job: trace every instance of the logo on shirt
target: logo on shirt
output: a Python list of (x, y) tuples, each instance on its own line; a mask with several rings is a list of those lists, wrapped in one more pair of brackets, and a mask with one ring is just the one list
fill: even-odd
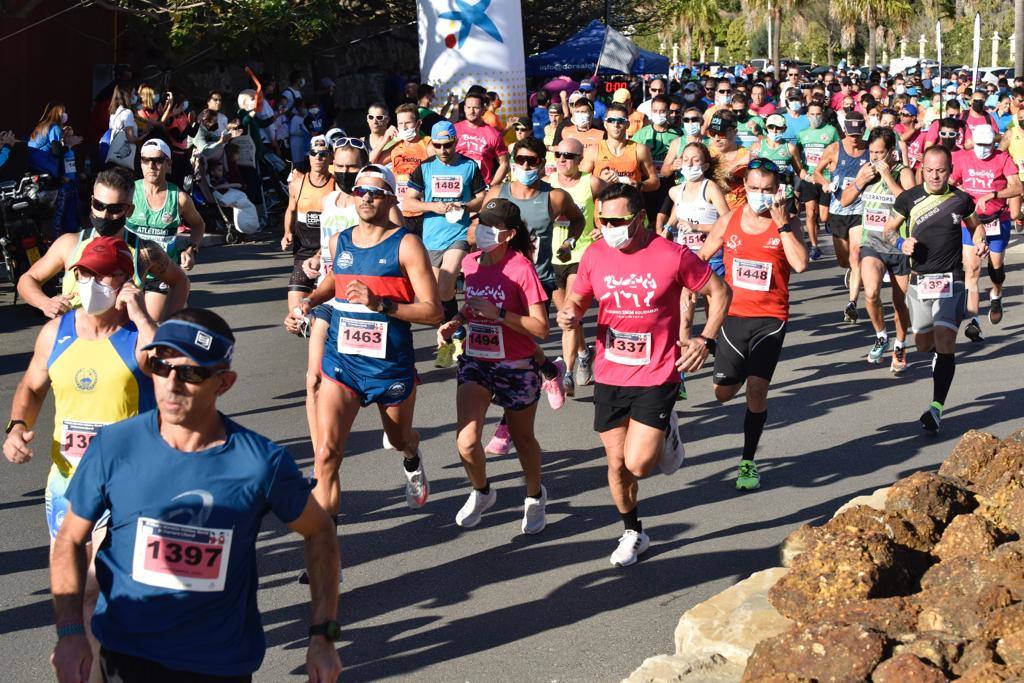
[(208, 491), (200, 489), (194, 489), (179, 494), (173, 497), (171, 501), (183, 501), (184, 505), (169, 512), (164, 515), (164, 521), (194, 526), (204, 526), (213, 510), (214, 504), (214, 495)]
[(378, 260), (378, 264), (381, 265), (385, 265), (387, 264), (387, 260), (386, 258), (382, 258)]
[(98, 382), (98, 374), (94, 369), (88, 368), (83, 368), (78, 370), (75, 376), (75, 385), (80, 391), (90, 392), (94, 390)]
[(353, 264), (354, 260), (353, 254), (347, 251), (342, 251), (338, 257), (338, 265), (340, 269), (346, 269), (350, 268)]
[(728, 249), (732, 250), (736, 250), (740, 247), (742, 243), (740, 237), (734, 234), (730, 236), (725, 245)]
[(56, 343), (60, 345), (65, 344), (68, 340), (72, 339), (70, 335), (66, 335), (57, 339)]
[(781, 247), (781, 238), (773, 237), (768, 240), (765, 246), (765, 248), (771, 249), (775, 249)]
[(483, 287), (466, 287), (466, 297), (481, 298), (485, 298), (499, 305), (505, 303), (506, 295), (504, 291), (501, 287), (495, 287), (488, 285)]
[(172, 219), (172, 215), (168, 212), (164, 212), (161, 217), (162, 222), (165, 223), (171, 223)]
[(647, 312), (639, 310), (649, 308), (652, 300), (657, 291), (657, 283), (652, 274), (640, 275), (634, 273), (622, 278), (610, 275), (604, 276), (604, 283), (607, 290), (600, 298), (602, 301), (609, 298), (614, 298), (616, 309), (628, 308), (636, 309), (632, 312)]

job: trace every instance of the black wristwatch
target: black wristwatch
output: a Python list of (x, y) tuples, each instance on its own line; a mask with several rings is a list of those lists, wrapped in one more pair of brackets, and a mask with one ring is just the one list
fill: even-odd
[(697, 338), (703, 340), (704, 344), (710, 355), (715, 355), (717, 346), (715, 340), (706, 338), (702, 335), (698, 335)]
[(505, 320), (507, 313), (506, 309), (502, 308), (498, 308), (498, 319), (501, 320)]
[(27, 422), (23, 420), (19, 419), (11, 419), (6, 423), (5, 432), (7, 435), (12, 431), (15, 426), (19, 424), (27, 428)]
[(392, 300), (385, 298), (381, 298), (377, 308), (377, 312), (386, 315), (390, 315), (394, 312), (396, 305)]
[(332, 642), (338, 642), (341, 637), (341, 631), (340, 624), (335, 621), (331, 620), (324, 623), (310, 626), (308, 633), (309, 637), (316, 636), (321, 636)]
[(779, 233), (791, 233), (792, 231), (791, 227), (787, 224), (783, 224), (785, 225), (779, 225), (777, 229)]

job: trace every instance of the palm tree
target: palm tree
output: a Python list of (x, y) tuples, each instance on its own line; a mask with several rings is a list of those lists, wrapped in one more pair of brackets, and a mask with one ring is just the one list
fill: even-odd
[(712, 42), (715, 28), (721, 20), (720, 10), (717, 0), (675, 0), (668, 11), (674, 16), (676, 26), (682, 35), (683, 43), (684, 60), (688, 66), (692, 66), (694, 49), (696, 45), (706, 45)]
[(766, 18), (770, 21), (771, 29), (771, 39), (769, 47), (769, 57), (773, 63), (774, 73), (780, 74), (781, 68), (780, 39), (783, 15), (790, 16), (794, 10), (806, 4), (812, 0), (742, 0), (743, 9), (748, 14), (748, 19), (756, 24), (760, 18)]
[(858, 25), (866, 25), (868, 33), (868, 69), (875, 69), (877, 60), (877, 47), (879, 35), (884, 30), (903, 34), (916, 14), (909, 0), (831, 0), (830, 10), (833, 18), (843, 26), (841, 43), (843, 47), (849, 49), (855, 41)]

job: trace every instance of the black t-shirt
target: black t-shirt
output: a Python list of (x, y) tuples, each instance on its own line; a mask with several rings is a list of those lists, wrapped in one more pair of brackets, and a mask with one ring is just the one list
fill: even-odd
[(975, 202), (967, 193), (957, 188), (947, 186), (945, 193), (929, 194), (922, 183), (896, 197), (893, 210), (905, 219), (905, 235), (915, 238), (916, 244), (911, 259), (912, 269), (915, 273), (924, 274), (952, 272), (956, 280), (963, 280), (962, 245), (962, 222), (975, 213)]

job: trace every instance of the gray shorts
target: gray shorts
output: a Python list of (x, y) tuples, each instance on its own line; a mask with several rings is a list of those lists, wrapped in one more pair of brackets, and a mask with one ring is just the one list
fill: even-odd
[(429, 250), (428, 253), (432, 267), (438, 268), (442, 265), (444, 254), (449, 251), (458, 250), (468, 254), (470, 249), (468, 241), (464, 240), (457, 240), (445, 249), (439, 250)]
[(947, 298), (921, 300), (918, 294), (917, 275), (912, 275), (907, 294), (906, 302), (910, 312), (912, 330), (916, 335), (931, 332), (936, 325), (957, 331), (961, 322), (966, 315), (966, 295), (964, 281), (954, 281), (952, 295)]

